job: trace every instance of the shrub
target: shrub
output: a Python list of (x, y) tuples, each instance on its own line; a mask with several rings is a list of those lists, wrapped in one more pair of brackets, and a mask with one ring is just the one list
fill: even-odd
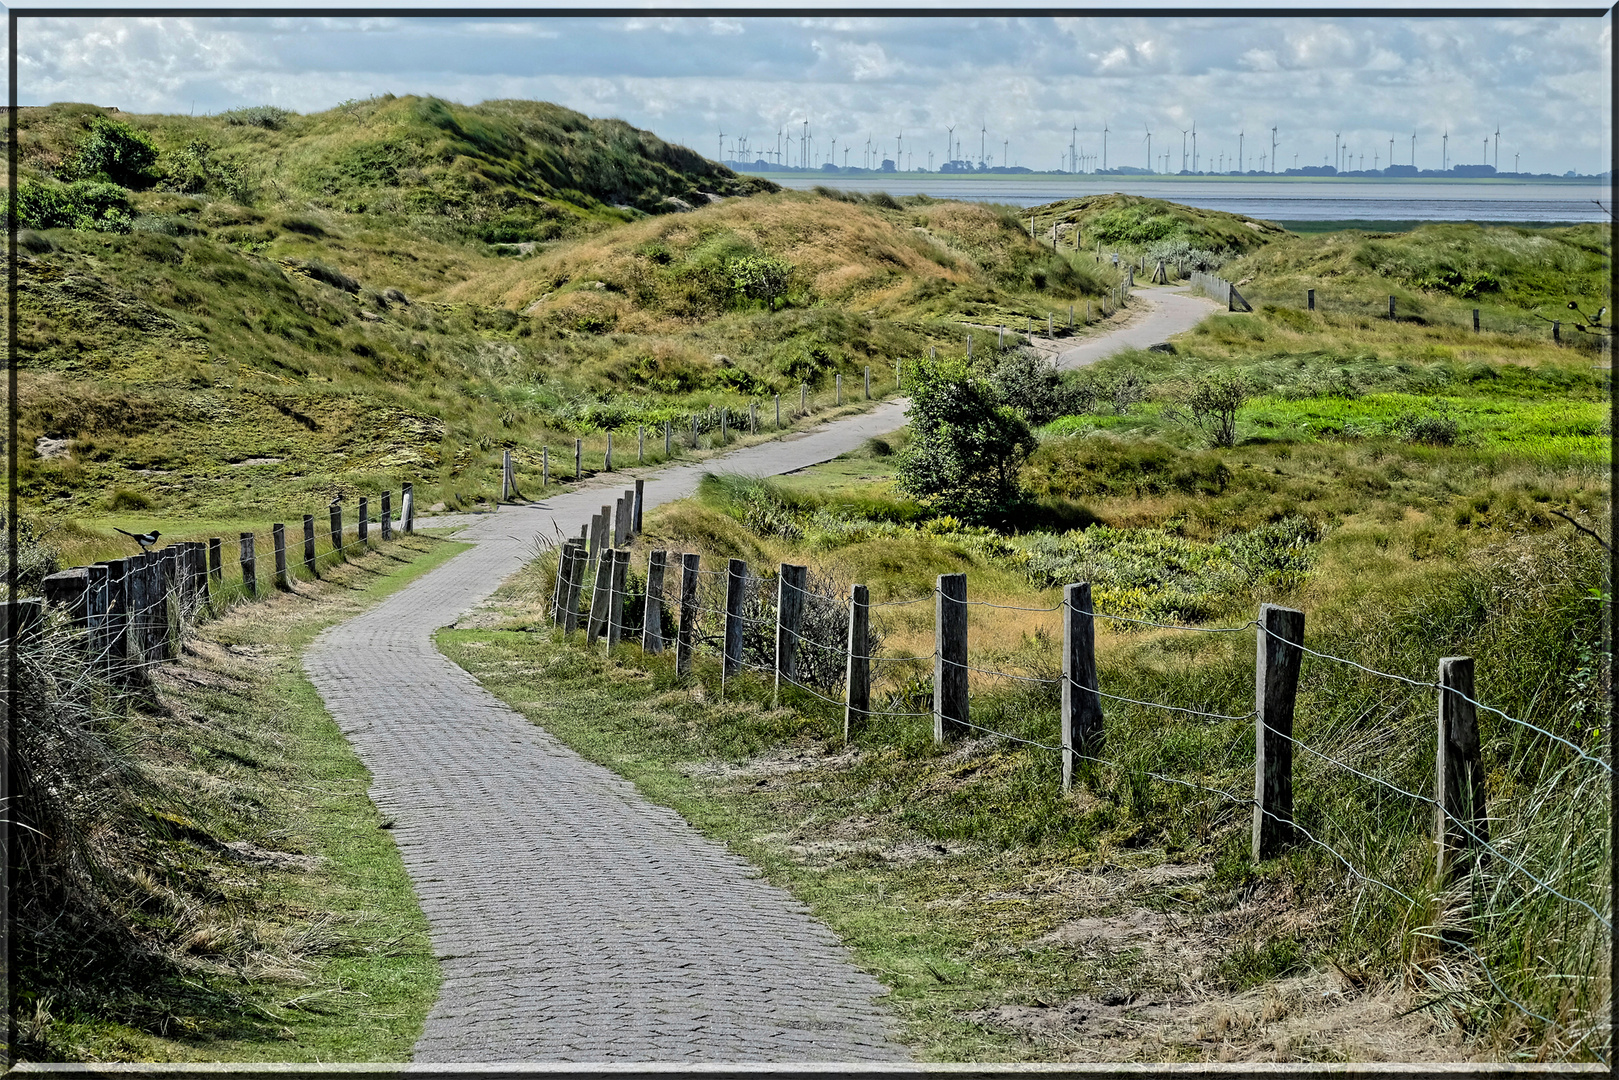
[(72, 177), (86, 179), (101, 178), (124, 187), (135, 188), (147, 186), (156, 179), (157, 148), (150, 137), (121, 121), (99, 116), (92, 124), (90, 131), (67, 164)]
[(1165, 414), (1174, 421), (1196, 429), (1206, 436), (1213, 446), (1224, 448), (1234, 446), (1236, 440), (1235, 421), (1238, 410), (1252, 395), (1252, 389), (1245, 379), (1225, 373), (1218, 373), (1207, 378), (1198, 379), (1173, 398)]
[(124, 510), (137, 510), (150, 509), (153, 505), (152, 501), (146, 494), (127, 488), (118, 488), (113, 491), (108, 498), (107, 503), (108, 508), (115, 511)]
[(128, 191), (114, 184), (90, 180), (84, 180), (62, 185), (23, 180), (18, 191), (18, 222), (22, 227), (34, 229), (64, 228), (121, 233), (128, 232), (132, 224)]
[(1039, 446), (1022, 415), (1003, 401), (991, 382), (969, 376), (961, 364), (918, 365), (911, 371), (911, 404), (908, 414), (913, 441), (899, 455), (896, 488), (930, 509), (948, 511), (969, 520), (980, 520), (1002, 513), (1023, 498), (1017, 472), (1022, 461)]
[(768, 310), (774, 310), (777, 300), (786, 298), (794, 267), (783, 260), (765, 255), (751, 254), (732, 259), (725, 269), (731, 286), (740, 300), (763, 302)]
[(251, 126), (274, 130), (282, 129), (289, 120), (297, 116), (296, 112), (271, 105), (261, 105), (228, 110), (218, 115), (229, 125), (244, 126)]
[(1388, 425), (1389, 433), (1408, 443), (1435, 446), (1451, 446), (1457, 443), (1460, 433), (1459, 423), (1450, 412), (1448, 404), (1437, 400), (1433, 403), (1433, 411), (1427, 413), (1405, 410)]

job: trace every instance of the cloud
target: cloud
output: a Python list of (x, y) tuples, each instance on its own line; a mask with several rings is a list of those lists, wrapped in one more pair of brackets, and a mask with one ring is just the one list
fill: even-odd
[(1501, 126), (1503, 159), (1509, 147), (1537, 169), (1605, 170), (1611, 156), (1611, 17), (1358, 18), (1329, 14), (1316, 18), (1019, 17), (977, 14), (954, 17), (795, 16), (791, 17), (414, 18), (393, 15), (350, 18), (41, 18), (22, 14), (19, 34), (20, 99), (27, 104), (84, 99), (139, 112), (213, 111), (266, 102), (308, 112), (379, 92), (431, 94), (466, 102), (511, 96), (549, 100), (596, 115), (614, 115), (712, 155), (720, 130), (774, 150), (778, 132), (809, 119), (822, 161), (835, 135), (839, 150), (881, 138), (891, 154), (900, 130), (919, 152), (945, 153), (946, 127), (957, 124), (964, 152), (978, 156), (963, 131), (988, 127), (984, 150), (1042, 167), (1056, 166), (1071, 139), (1094, 146), (1106, 120), (1121, 147), (1154, 130), (1154, 150), (1195, 119), (1202, 145), (1234, 152), (1238, 134), (1279, 127), (1288, 160), (1315, 161), (1332, 154), (1333, 134), (1386, 157), (1389, 138), (1420, 131), (1418, 164), (1437, 164), (1439, 136), (1447, 128), (1474, 142)]

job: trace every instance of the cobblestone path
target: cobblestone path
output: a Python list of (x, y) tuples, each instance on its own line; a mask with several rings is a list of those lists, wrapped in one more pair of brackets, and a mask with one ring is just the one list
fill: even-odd
[[(305, 654), (305, 670), (373, 776), (372, 798), (387, 817), (431, 928), (445, 981), (414, 1054), (422, 1062), (569, 1061), (712, 1062), (905, 1061), (909, 1055), (891, 1037), (879, 982), (855, 967), (841, 943), (792, 896), (762, 880), (753, 868), (606, 769), (585, 760), (499, 701), (435, 649), (430, 636), (482, 600), (530, 556), (535, 536), (572, 535), (626, 485), (620, 481), (473, 518), (461, 537), (477, 544), (355, 619), (324, 632)], [(774, 475), (823, 461), (903, 424), (903, 403), (891, 403), (814, 431), (737, 451), (705, 464), (668, 467), (647, 480), (648, 507), (691, 494), (705, 470)], [(1155, 341), (1174, 330), (1154, 325)]]

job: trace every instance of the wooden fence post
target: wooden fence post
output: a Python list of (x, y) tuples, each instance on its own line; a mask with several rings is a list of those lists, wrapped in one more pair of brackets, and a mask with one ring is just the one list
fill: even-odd
[(110, 603), (110, 569), (106, 563), (86, 566), (86, 623), (89, 633), (89, 654), (92, 664), (99, 669), (105, 670), (110, 651), (110, 641), (107, 626)]
[(723, 633), (722, 685), (740, 669), (742, 661), (743, 639), (744, 628), (742, 610), (746, 598), (747, 578), (747, 565), (744, 560), (732, 558), (728, 560), (725, 603), (725, 617)]
[(548, 446), (542, 446), (542, 490), (549, 486), (549, 451)]
[(778, 431), (782, 429), (780, 402), (780, 393), (774, 394), (775, 418), (775, 426)]
[(1470, 871), (1476, 859), (1481, 866), (1488, 856), (1481, 848), (1488, 839), (1484, 778), (1475, 702), (1474, 660), (1470, 657), (1449, 657), (1439, 660), (1439, 691), (1435, 797), (1436, 806), (1436, 880), (1442, 889)]
[(571, 563), (574, 556), (575, 542), (574, 538), (567, 538), (558, 550), (558, 560), (554, 583), (552, 605), (552, 614), (553, 626), (560, 627), (564, 624), (563, 613), (568, 581), (571, 571)]
[(632, 536), (639, 536), (643, 530), (644, 508), (644, 497), (645, 481), (643, 477), (635, 480), (633, 492), (634, 506), (632, 521)]
[(1307, 309), (1311, 311), (1315, 311), (1315, 291), (1313, 288), (1307, 290)]
[(684, 553), (681, 558), (682, 570), (677, 638), (676, 674), (682, 677), (690, 673), (692, 665), (692, 656), (695, 639), (695, 624), (699, 575), (699, 553)]
[(275, 586), (283, 589), (291, 587), (287, 570), (286, 553), (285, 528), (284, 523), (274, 523), (272, 527), (272, 533), (275, 576)]
[(1480, 309), (1474, 308), (1472, 311), (1473, 332), (1480, 333)]
[(965, 733), (968, 716), (967, 623), (967, 581), (964, 573), (938, 575), (936, 590), (936, 649), (934, 679), (934, 731), (936, 743), (943, 743)]
[(779, 566), (775, 671), (775, 695), (779, 701), (783, 683), (792, 681), (796, 676), (796, 659), (801, 632), (807, 579), (807, 566), (783, 563)]
[(563, 629), (566, 636), (579, 628), (579, 603), (588, 562), (585, 540), (573, 539), (573, 557), (571, 561), (564, 600)]
[(582, 438), (576, 438), (574, 441), (575, 459), (575, 476), (576, 480), (582, 477)]
[(836, 401), (836, 406), (841, 406), (842, 402), (841, 373), (835, 373)]
[(1388, 297), (1388, 317), (1390, 321), (1396, 320), (1396, 298), (1393, 294)]
[(693, 451), (698, 450), (699, 436), (699, 420), (698, 415), (694, 413), (691, 418), (691, 447)]
[(1561, 340), (1560, 329), (1560, 320), (1554, 320), (1552, 324), (1552, 333), (1554, 344), (1560, 344)]
[(749, 410), (749, 416), (750, 434), (757, 434), (757, 401), (750, 401)]
[(870, 365), (864, 366), (864, 395), (866, 400), (871, 400), (870, 369)]
[(178, 592), (179, 577), (178, 550), (177, 545), (168, 545), (163, 549), (158, 564), (158, 596), (156, 632), (156, 655), (160, 658), (171, 658), (178, 655), (180, 628), (178, 615), (180, 607)]
[(727, 444), (729, 440), (728, 425), (728, 408), (721, 408), (719, 412), (720, 442), (722, 446)]
[(622, 639), (625, 621), (627, 571), (630, 551), (620, 548), (611, 552), (611, 568), (609, 587), (606, 634), (606, 643), (609, 650), (618, 645)]
[(256, 563), (254, 551), (254, 535), (250, 532), (244, 532), (239, 535), (240, 551), (239, 560), (242, 574), (244, 591), (250, 596), (256, 596), (257, 589), (256, 582)]
[(612, 550), (601, 551), (596, 567), (596, 573), (586, 627), (586, 643), (593, 645), (601, 635), (606, 626), (613, 564), (614, 560)]
[(807, 382), (801, 382), (801, 396), (799, 414), (802, 416), (807, 414)]
[(590, 532), (588, 540), (588, 555), (587, 564), (593, 566), (597, 564), (606, 541), (607, 517), (610, 509), (604, 506), (599, 513), (592, 516), (590, 524)]
[(313, 516), (305, 514), (303, 518), (303, 533), (304, 563), (307, 570), (313, 574), (315, 567), (315, 537), (313, 521)]
[(105, 564), (107, 572), (107, 601), (103, 632), (104, 669), (110, 674), (122, 666), (129, 653), (130, 631), (130, 610), (129, 595), (130, 569), (128, 560), (111, 560)]
[(643, 612), (642, 645), (644, 653), (656, 655), (664, 652), (664, 640), (662, 632), (662, 598), (667, 558), (667, 550), (657, 549), (649, 553), (646, 591)]
[(329, 507), (330, 540), (332, 548), (341, 561), (345, 556), (342, 538), (343, 533), (341, 504), (334, 502)]
[(627, 541), (629, 509), (626, 504), (627, 500), (623, 495), (615, 499), (612, 526), (613, 547), (623, 546)]
[(1265, 603), (1260, 610), (1256, 663), (1255, 772), (1255, 801), (1252, 824), (1252, 857), (1255, 862), (1274, 857), (1294, 842), (1292, 779), (1292, 735), (1297, 685), (1301, 666), (1305, 616), (1303, 612)]
[(612, 433), (610, 430), (606, 432), (606, 447), (604, 457), (604, 472), (612, 472)]
[(504, 502), (510, 499), (511, 453), (509, 449), (503, 449), (502, 453), (501, 476), (501, 488), (500, 501)]
[(664, 453), (666, 459), (672, 456), (672, 423), (666, 419), (664, 426)]
[(870, 707), (869, 602), (869, 593), (866, 585), (856, 584), (851, 586), (847, 661), (846, 670), (846, 702), (844, 736), (846, 745), (856, 736), (862, 732), (869, 717)]
[(639, 465), (644, 462), (645, 424), (638, 425), (638, 455), (637, 459)]
[(1067, 585), (1064, 597), (1064, 632), (1061, 742), (1063, 753), (1062, 788), (1064, 792), (1071, 790), (1075, 770), (1081, 756), (1096, 757), (1103, 735), (1103, 718), (1095, 656), (1095, 638), (1091, 591), (1088, 582)]
[(413, 482), (403, 482), (402, 486), (401, 505), (401, 521), (402, 531), (407, 534), (414, 534), (414, 505)]
[(357, 526), (357, 539), (362, 547), (367, 545), (369, 530), (369, 498), (362, 495), (359, 499)]
[(209, 575), (216, 584), (221, 583), (223, 574), (222, 563), (222, 538), (215, 537), (208, 540), (208, 557)]

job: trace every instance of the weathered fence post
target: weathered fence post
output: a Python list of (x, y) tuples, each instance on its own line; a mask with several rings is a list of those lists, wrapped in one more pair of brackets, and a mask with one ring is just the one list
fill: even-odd
[(303, 536), (304, 562), (306, 569), (313, 573), (315, 568), (315, 537), (313, 521), (313, 516), (305, 514), (303, 518)]
[(542, 490), (548, 487), (549, 483), (549, 451), (548, 446), (542, 446)]
[(366, 546), (369, 533), (369, 499), (362, 495), (359, 499), (357, 525), (357, 539), (361, 546)]
[(567, 538), (558, 550), (558, 560), (553, 591), (552, 610), (553, 626), (561, 628), (564, 622), (563, 612), (576, 542), (573, 538)]
[(587, 621), (586, 632), (587, 644), (593, 645), (601, 635), (605, 628), (608, 616), (612, 573), (614, 562), (613, 551), (607, 550), (601, 552), (596, 568), (596, 574)]
[(254, 535), (250, 532), (244, 532), (239, 535), (240, 551), (239, 559), (241, 570), (244, 590), (248, 596), (256, 596), (256, 563), (254, 549)]
[(1554, 320), (1552, 324), (1552, 334), (1554, 343), (1560, 344), (1561, 340), (1560, 329), (1560, 320)]
[(1315, 289), (1307, 289), (1307, 310), (1314, 311), (1315, 309)]
[(638, 464), (644, 463), (645, 424), (638, 425), (638, 449), (637, 460)]
[(796, 660), (799, 639), (801, 634), (807, 576), (807, 566), (782, 563), (779, 568), (778, 585), (775, 673), (775, 695), (779, 701), (783, 682), (792, 682), (796, 675)]
[(749, 410), (749, 426), (750, 434), (757, 434), (757, 401), (750, 401)]
[(627, 504), (628, 500), (624, 496), (620, 496), (615, 500), (612, 527), (612, 538), (614, 547), (622, 546), (627, 542), (628, 524), (630, 509)]
[(871, 400), (870, 369), (870, 365), (864, 366), (864, 395), (866, 400)]
[(846, 744), (863, 730), (870, 713), (869, 593), (866, 585), (856, 584), (851, 586), (847, 661), (846, 670), (846, 702), (844, 734)]
[(726, 445), (729, 439), (728, 426), (728, 408), (720, 408), (719, 413), (720, 445)]
[(1396, 320), (1396, 298), (1393, 294), (1388, 297), (1388, 317), (1390, 321)]
[(934, 679), (934, 732), (936, 742), (942, 743), (965, 733), (968, 716), (967, 623), (967, 581), (964, 573), (938, 575), (936, 590), (936, 649)]
[(117, 671), (128, 657), (130, 641), (130, 580), (132, 572), (129, 560), (113, 560), (105, 563), (107, 574), (107, 595), (106, 614), (103, 626), (105, 669), (109, 674)]
[(414, 509), (413, 482), (403, 482), (402, 486), (401, 505), (401, 521), (402, 531), (407, 534), (414, 534)]
[(591, 518), (588, 542), (588, 565), (597, 565), (606, 541), (606, 534), (608, 523), (609, 508), (603, 506), (600, 512)]
[(1255, 862), (1275, 856), (1295, 841), (1292, 788), (1292, 735), (1297, 684), (1301, 667), (1305, 617), (1303, 612), (1265, 603), (1260, 610), (1256, 663), (1255, 770), (1255, 801), (1252, 826), (1252, 857)]
[(381, 527), (381, 536), (384, 541), (391, 541), (393, 537), (393, 531), (391, 497), (391, 490), (386, 490), (381, 493), (379, 515)]
[(107, 626), (111, 604), (110, 571), (108, 564), (100, 563), (86, 567), (86, 624), (89, 634), (89, 656), (92, 663), (104, 671), (110, 652), (110, 639)]
[(1476, 334), (1480, 332), (1480, 309), (1476, 308), (1472, 310), (1472, 318), (1473, 330)]
[(801, 416), (807, 414), (807, 382), (801, 382), (801, 396), (799, 413)]
[(699, 439), (699, 420), (698, 415), (694, 413), (691, 419), (691, 446), (694, 451), (698, 449)]
[(1436, 806), (1436, 875), (1439, 888), (1444, 888), (1469, 871), (1476, 859), (1481, 865), (1488, 855), (1480, 849), (1488, 840), (1485, 795), (1485, 776), (1482, 763), (1475, 699), (1474, 659), (1470, 657), (1449, 657), (1439, 660), (1439, 691), (1435, 797)]
[(775, 418), (775, 426), (778, 431), (782, 429), (780, 402), (780, 393), (774, 394)]
[(208, 559), (209, 575), (216, 584), (222, 582), (223, 569), (222, 564), (222, 538), (215, 537), (208, 540)]
[(743, 634), (744, 627), (742, 611), (746, 596), (747, 582), (747, 565), (744, 560), (732, 558), (728, 562), (726, 584), (725, 617), (723, 633), (722, 684), (739, 670), (742, 662)]
[(272, 533), (275, 574), (275, 586), (282, 589), (290, 587), (290, 583), (287, 570), (285, 533), (285, 523), (274, 523), (272, 527)]
[(632, 519), (632, 536), (639, 536), (643, 530), (644, 506), (644, 495), (645, 481), (643, 477), (635, 480), (633, 492), (634, 507)]
[(1064, 792), (1071, 790), (1074, 773), (1080, 757), (1096, 757), (1103, 733), (1103, 719), (1095, 655), (1095, 636), (1091, 592), (1089, 582), (1067, 585), (1064, 597), (1064, 632), (1061, 742), (1063, 753), (1062, 788)]
[(606, 432), (606, 447), (604, 457), (604, 472), (612, 472), (612, 433), (610, 430)]
[(695, 553), (684, 553), (681, 558), (682, 570), (680, 596), (680, 607), (677, 632), (676, 674), (682, 677), (691, 673), (692, 657), (695, 640), (695, 624), (699, 575), (699, 555)]
[(345, 558), (343, 542), (342, 516), (341, 503), (333, 502), (329, 507), (329, 516), (331, 545), (340, 560)]
[(502, 451), (502, 467), (500, 500), (504, 502), (510, 500), (511, 452), (509, 448)]
[(841, 406), (842, 402), (841, 373), (835, 373), (836, 405)]
[(649, 557), (646, 592), (643, 612), (642, 645), (644, 653), (656, 655), (664, 652), (664, 641), (662, 631), (662, 598), (667, 556), (666, 550), (658, 549), (650, 552)]
[(666, 459), (672, 455), (672, 422), (666, 419), (664, 427), (664, 451)]
[(609, 650), (618, 645), (622, 639), (625, 621), (627, 571), (630, 552), (626, 549), (616, 549), (611, 554), (612, 565), (609, 584), (606, 645)]
[(1074, 305), (1069, 305), (1068, 312), (1068, 328), (1071, 332), (1074, 327), (1075, 311)]
[(17, 602), (0, 602), (0, 640), (7, 641), (14, 639), (19, 642), (32, 636), (41, 625), (44, 605), (41, 597), (20, 598)]
[(575, 476), (576, 480), (582, 477), (582, 438), (577, 438), (574, 440), (575, 460)]
[(573, 556), (571, 560), (564, 601), (563, 627), (565, 635), (578, 629), (579, 617), (579, 603), (588, 562), (585, 540), (573, 539)]

